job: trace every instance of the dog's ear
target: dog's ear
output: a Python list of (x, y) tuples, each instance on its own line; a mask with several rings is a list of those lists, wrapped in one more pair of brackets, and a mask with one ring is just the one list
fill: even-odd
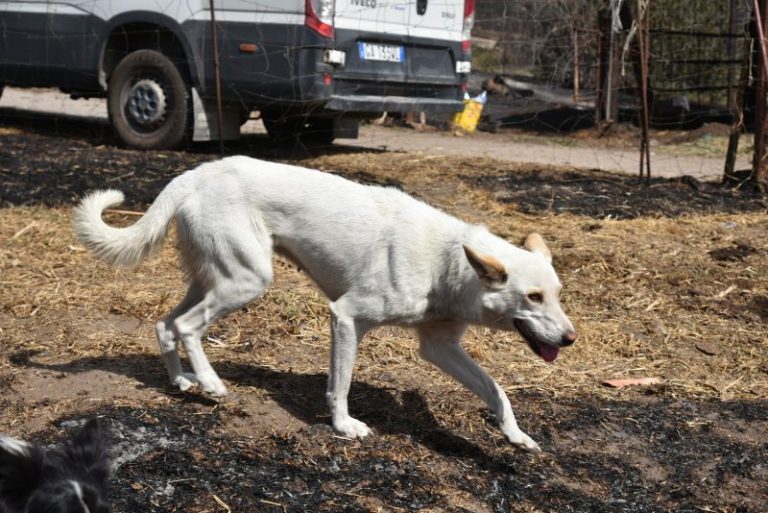
[(552, 254), (540, 234), (534, 232), (525, 237), (522, 245), (528, 251), (539, 254), (545, 257), (550, 264), (552, 261)]
[(97, 418), (88, 421), (81, 430), (65, 443), (63, 450), (67, 459), (72, 465), (82, 469), (94, 483), (104, 484), (109, 476), (109, 460), (101, 426)]
[(507, 271), (503, 263), (497, 258), (491, 255), (484, 254), (479, 252), (467, 245), (462, 245), (468, 261), (477, 274), (481, 281), (487, 286), (491, 288), (501, 288), (506, 284), (508, 277)]

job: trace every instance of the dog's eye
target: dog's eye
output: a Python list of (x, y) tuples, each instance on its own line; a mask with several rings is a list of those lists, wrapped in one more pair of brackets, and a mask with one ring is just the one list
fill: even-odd
[(543, 299), (543, 294), (539, 292), (532, 292), (527, 295), (528, 300), (534, 303), (543, 303), (544, 297)]

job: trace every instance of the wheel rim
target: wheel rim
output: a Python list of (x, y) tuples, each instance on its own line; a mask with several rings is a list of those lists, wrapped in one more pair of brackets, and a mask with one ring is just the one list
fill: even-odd
[(156, 80), (149, 78), (143, 78), (134, 82), (123, 90), (123, 109), (129, 123), (134, 130), (145, 133), (155, 131), (163, 125), (167, 117), (168, 99), (162, 84)]

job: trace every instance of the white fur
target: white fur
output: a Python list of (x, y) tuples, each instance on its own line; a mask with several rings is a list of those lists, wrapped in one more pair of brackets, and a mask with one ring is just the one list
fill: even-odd
[[(332, 317), (332, 345), (327, 396), (335, 429), (350, 437), (364, 437), (370, 432), (366, 425), (348, 415), (347, 400), (358, 341), (373, 327), (386, 324), (416, 326), (421, 342), (421, 355), (481, 397), (497, 415), (502, 430), (511, 443), (526, 449), (539, 448), (518, 426), (504, 391), (461, 349), (460, 339), (469, 323), (514, 330), (514, 319), (525, 320), (529, 342), (559, 348), (565, 334), (576, 335), (558, 300), (560, 285), (543, 242), (530, 251), (514, 246), (488, 232), (485, 227), (466, 224), (395, 189), (360, 185), (327, 173), (243, 157), (233, 157), (203, 165), (172, 180), (138, 223), (124, 229), (107, 226), (101, 219), (101, 210), (122, 198), (118, 191), (97, 192), (86, 197), (76, 211), (75, 230), (81, 241), (101, 259), (113, 265), (135, 266), (160, 245), (173, 218), (177, 222), (182, 262), (190, 283), (185, 299), (155, 328), (171, 381), (183, 391), (196, 383), (212, 394), (226, 395), (226, 389), (203, 352), (200, 338), (211, 322), (261, 296), (272, 279), (271, 257), (274, 250), (299, 264), (329, 298)], [(493, 272), (483, 276), (482, 265), (470, 265), (469, 254), (489, 255), (498, 263)], [(184, 343), (194, 374), (183, 373), (177, 350), (178, 341)], [(529, 301), (531, 290), (542, 293), (542, 302)]]
[(90, 509), (85, 502), (81, 485), (76, 481), (70, 479), (70, 482), (82, 508), (83, 513), (90, 513)]
[(16, 439), (9, 437), (4, 436), (0, 436), (0, 447), (9, 453), (14, 454), (20, 456), (25, 456), (29, 453), (30, 445), (26, 442)]

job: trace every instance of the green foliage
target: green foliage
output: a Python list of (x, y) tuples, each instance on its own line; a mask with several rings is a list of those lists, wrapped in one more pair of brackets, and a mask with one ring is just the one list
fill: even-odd
[(472, 69), (476, 71), (480, 71), (492, 73), (501, 73), (503, 70), (502, 58), (503, 59), (502, 51), (498, 48), (488, 49), (474, 47), (472, 51)]
[[(731, 0), (693, 0), (682, 4), (673, 0), (653, 0), (650, 9), (651, 28), (657, 31), (651, 35), (650, 77), (652, 86), (658, 89), (694, 89), (689, 95), (697, 102), (712, 104), (726, 104), (727, 90), (714, 88), (727, 86), (730, 80), (732, 85), (738, 76), (739, 61), (743, 50), (743, 40), (739, 38), (714, 37), (707, 34), (744, 34), (748, 13), (743, 2), (737, 3), (734, 19), (730, 18)], [(684, 32), (672, 34), (663, 31)], [(676, 94), (672, 90), (667, 94)], [(736, 61), (730, 64), (726, 61)]]
[[(731, 0), (690, 0), (683, 2), (676, 0), (652, 0), (650, 3), (651, 27), (662, 29), (686, 30), (708, 32), (714, 32), (727, 31), (728, 15), (730, 8)], [(636, 5), (631, 6), (636, 10)]]

